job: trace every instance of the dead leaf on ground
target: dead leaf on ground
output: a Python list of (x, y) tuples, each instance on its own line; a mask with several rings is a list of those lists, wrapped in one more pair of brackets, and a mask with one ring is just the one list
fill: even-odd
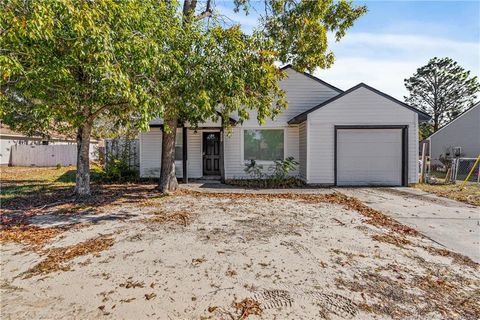
[(24, 244), (35, 247), (40, 247), (48, 241), (65, 231), (59, 228), (42, 228), (35, 226), (14, 226), (1, 230), (0, 231), (0, 241), (5, 242), (9, 241)]
[(59, 271), (66, 271), (70, 269), (70, 266), (65, 264), (67, 262), (77, 257), (89, 254), (99, 254), (99, 252), (103, 251), (112, 246), (114, 242), (113, 238), (106, 236), (102, 236), (95, 238), (69, 246), (60, 248), (55, 248), (47, 250), (45, 252), (47, 256), (45, 260), (36, 265), (24, 273), (26, 278), (41, 274), (44, 274)]
[(240, 315), (238, 319), (240, 320), (248, 318), (248, 316), (253, 315), (260, 315), (262, 314), (262, 310), (259, 303), (255, 300), (251, 298), (246, 298), (240, 302), (234, 302), (234, 307), (236, 310)]
[(181, 225), (185, 227), (191, 222), (191, 215), (189, 212), (185, 211), (178, 211), (170, 213), (162, 210), (153, 213), (155, 216), (151, 218), (147, 219), (144, 220), (145, 223), (157, 223), (162, 224), (169, 223), (173, 223)]
[(123, 287), (127, 289), (134, 288), (144, 288), (145, 285), (144, 282), (135, 281), (129, 280), (126, 281), (126, 282), (119, 285), (121, 287)]
[(156, 293), (151, 293), (149, 294), (145, 294), (145, 298), (146, 300), (150, 300), (156, 297)]

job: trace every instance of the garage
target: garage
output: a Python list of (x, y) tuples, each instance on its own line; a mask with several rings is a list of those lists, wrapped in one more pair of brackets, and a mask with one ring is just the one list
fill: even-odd
[(335, 184), (339, 186), (400, 186), (405, 185), (407, 168), (406, 167), (406, 126), (335, 126), (335, 170), (336, 180)]

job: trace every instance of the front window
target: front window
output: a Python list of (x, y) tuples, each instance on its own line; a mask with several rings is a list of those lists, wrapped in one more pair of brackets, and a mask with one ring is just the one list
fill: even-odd
[(183, 131), (182, 129), (178, 129), (176, 133), (175, 150), (175, 160), (182, 160), (183, 156)]
[(265, 161), (284, 160), (284, 131), (281, 129), (261, 129), (259, 130), (244, 130), (244, 160), (246, 161), (250, 160)]

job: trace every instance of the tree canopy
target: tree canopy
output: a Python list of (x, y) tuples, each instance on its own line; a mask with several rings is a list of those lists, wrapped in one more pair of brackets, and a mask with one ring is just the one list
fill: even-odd
[[(0, 114), (3, 120), (13, 128), (27, 133), (40, 129), (46, 132), (53, 126), (57, 131), (65, 130), (76, 131), (78, 150), (76, 193), (80, 195), (89, 195), (89, 169), (88, 148), (93, 123), (102, 116), (112, 123), (131, 122), (133, 118), (137, 124), (144, 127), (148, 124), (149, 106), (157, 103), (161, 87), (152, 82), (157, 78), (163, 76), (161, 67), (168, 54), (167, 43), (162, 40), (171, 38), (170, 30), (176, 26), (173, 18), (176, 8), (164, 3), (153, 0), (120, 1), (110, 0), (86, 1), (65, 0), (55, 1), (35, 1), (7, 0), (2, 2), (0, 18)], [(147, 73), (155, 68), (154, 77)]]
[(200, 3), (195, 0), (183, 0), (182, 10), (178, 17), (182, 19), (182, 28), (178, 29), (174, 49), (176, 55), (175, 64), (171, 67), (169, 76), (164, 83), (168, 91), (158, 113), (164, 119), (164, 127), (162, 139), (162, 158), (160, 184), (160, 190), (165, 191), (176, 189), (176, 181), (173, 164), (175, 133), (177, 124), (188, 123), (194, 126), (208, 119), (217, 120), (219, 113), (224, 119), (234, 113), (240, 122), (249, 118), (252, 110), (256, 113), (258, 122), (262, 125), (267, 118), (273, 118), (288, 106), (278, 82), (286, 75), (277, 66), (277, 62), (290, 62), (299, 71), (330, 67), (334, 61), (334, 53), (328, 50), (327, 41), (328, 35), (332, 34), (338, 42), (358, 18), (367, 11), (363, 6), (356, 7), (349, 1), (324, 0), (320, 1), (270, 0), (260, 1), (238, 0), (234, 1), (236, 11), (248, 14), (253, 8), (259, 15), (258, 25), (250, 32), (246, 32), (238, 25), (225, 23), (224, 17), (216, 9), (210, 0)]
[(470, 71), (466, 70), (455, 61), (450, 58), (441, 58), (433, 57), (426, 65), (419, 68), (413, 76), (405, 80), (405, 86), (409, 92), (409, 96), (405, 98), (405, 102), (426, 112), (432, 116), (431, 123), (423, 124), (421, 128), (421, 135), (425, 137), (431, 133), (435, 132), (443, 125), (447, 123), (473, 104), (480, 89), (480, 85), (476, 76), (470, 76)]
[(260, 124), (281, 112), (288, 105), (278, 82), (286, 75), (276, 67), (278, 63), (291, 63), (299, 71), (330, 67), (334, 61), (334, 53), (328, 50), (327, 39), (331, 34), (338, 42), (358, 18), (366, 12), (365, 6), (354, 6), (351, 1), (343, 0), (300, 1), (294, 0), (234, 1), (236, 12), (245, 14), (255, 9), (259, 14), (258, 26), (246, 33), (240, 25), (231, 23), (216, 9), (214, 1), (182, 0), (98, 0), (94, 1), (52, 0), (37, 1), (3, 0), (0, 21), (0, 110), (2, 119), (17, 129), (24, 131), (53, 126), (76, 131), (78, 148), (77, 175), (77, 194), (89, 195), (88, 156), (88, 142), (94, 123), (110, 122), (146, 128), (150, 118), (160, 117), (164, 119), (160, 189), (166, 191), (176, 189), (176, 180), (173, 166), (176, 125), (187, 123), (194, 126), (209, 119), (217, 120), (220, 114), (223, 119), (235, 113), (240, 122), (248, 118), (253, 109)]

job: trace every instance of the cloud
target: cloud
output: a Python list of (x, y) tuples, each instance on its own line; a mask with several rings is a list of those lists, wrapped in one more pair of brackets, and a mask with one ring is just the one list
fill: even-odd
[(471, 71), (473, 75), (480, 76), (480, 47), (479, 43), (458, 41), (447, 39), (414, 35), (359, 33), (350, 33), (341, 42), (330, 45), (336, 56), (336, 61), (332, 68), (325, 70), (318, 70), (314, 73), (324, 80), (345, 90), (360, 82), (364, 82), (377, 88), (401, 100), (406, 93), (403, 80), (413, 74), (417, 68), (427, 63), (429, 59), (435, 56), (440, 57), (450, 57), (455, 60), (466, 69)]

